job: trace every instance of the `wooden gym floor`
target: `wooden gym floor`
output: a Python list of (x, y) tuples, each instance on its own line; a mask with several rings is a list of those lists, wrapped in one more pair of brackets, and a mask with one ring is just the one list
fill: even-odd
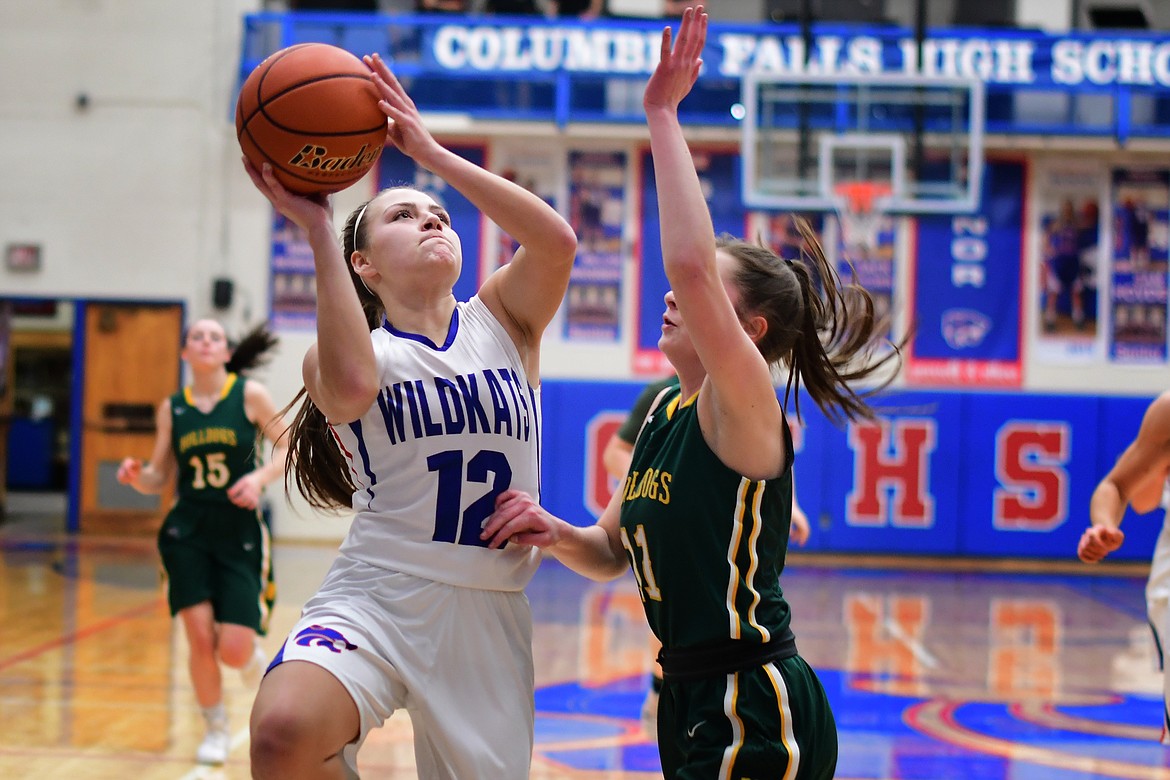
[[(859, 780), (969, 778), (984, 780), (1067, 780), (1170, 777), (1170, 750), (1158, 745), (1162, 682), (1144, 615), (1144, 566), (1089, 568), (1072, 562), (1032, 572), (1012, 563), (931, 561), (908, 568), (877, 560), (794, 557), (784, 578), (800, 650), (819, 672), (833, 703), (842, 741), (838, 777)], [(142, 538), (77, 538), (61, 534), (59, 517), (12, 514), (0, 529), (0, 778), (182, 780), (249, 777), (247, 721), (251, 695), (232, 672), (225, 677), (234, 738), (230, 761), (222, 768), (199, 767), (192, 758), (203, 731), (186, 674), (185, 640), (167, 615), (154, 544)], [(641, 728), (639, 714), (647, 683), (651, 645), (631, 578), (595, 585), (548, 561), (528, 589), (536, 622), (537, 718), (533, 778), (540, 780), (629, 780), (659, 777), (656, 752)], [(333, 558), (332, 546), (277, 544), (274, 555), (280, 595), (266, 649), (273, 653)], [(360, 759), (364, 778), (413, 778), (409, 719), (398, 715), (369, 739)]]

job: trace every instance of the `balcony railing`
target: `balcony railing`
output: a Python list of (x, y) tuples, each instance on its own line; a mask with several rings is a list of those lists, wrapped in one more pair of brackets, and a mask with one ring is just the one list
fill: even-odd
[[(918, 42), (911, 30), (890, 26), (814, 25), (810, 30), (764, 21), (758, 24), (711, 22), (703, 74), (681, 109), (690, 124), (733, 127), (740, 121), (741, 77), (750, 70), (779, 74), (840, 73), (856, 79), (867, 73), (915, 73), (972, 77), (985, 81), (987, 134), (1106, 137), (1123, 144), (1134, 138), (1170, 138), (1170, 38), (1160, 34), (1130, 33), (1052, 35), (1032, 30), (932, 29)], [(359, 55), (377, 52), (387, 59), (423, 110), (463, 114), (473, 119), (548, 122), (562, 128), (572, 123), (642, 123), (640, 90), (654, 65), (664, 21), (607, 19), (590, 21), (481, 15), (419, 14), (404, 15), (266, 12), (246, 16), (239, 76), (241, 81), (268, 53), (301, 42), (329, 42)]]

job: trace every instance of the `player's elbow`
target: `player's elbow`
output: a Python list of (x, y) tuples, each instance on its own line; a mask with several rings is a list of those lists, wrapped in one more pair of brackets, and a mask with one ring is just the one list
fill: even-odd
[(545, 239), (548, 243), (549, 255), (559, 259), (571, 265), (576, 257), (578, 246), (578, 237), (570, 224), (561, 219), (556, 226)]

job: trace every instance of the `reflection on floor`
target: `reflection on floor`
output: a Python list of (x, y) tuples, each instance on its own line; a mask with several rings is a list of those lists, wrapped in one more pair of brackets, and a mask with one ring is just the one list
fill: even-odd
[[(1088, 778), (1170, 778), (1170, 751), (1158, 744), (1162, 687), (1145, 618), (1141, 574), (1131, 568), (1112, 575), (933, 569), (913, 571), (858, 567), (808, 558), (796, 561), (783, 576), (800, 648), (828, 688), (841, 734), (840, 778), (947, 778), (1077, 780)], [(247, 778), (247, 717), (251, 695), (233, 675), (225, 679), (234, 736), (231, 759), (222, 769), (199, 767), (191, 760), (202, 732), (185, 669), (185, 642), (167, 615), (154, 547), (150, 539), (79, 539), (3, 523), (0, 536), (0, 778)], [(631, 578), (597, 585), (547, 561), (528, 590), (536, 622), (537, 714), (534, 779), (659, 777), (656, 751), (638, 719), (650, 668), (651, 644)], [(329, 546), (278, 545), (276, 563), (280, 595), (267, 650), (273, 653), (333, 557)], [(367, 778), (414, 777), (409, 719), (398, 714), (368, 740), (360, 761)]]

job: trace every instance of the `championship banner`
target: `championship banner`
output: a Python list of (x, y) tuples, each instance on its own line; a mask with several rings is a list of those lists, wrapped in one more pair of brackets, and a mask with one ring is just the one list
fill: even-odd
[(909, 383), (919, 385), (977, 387), (1018, 387), (1021, 383), (1021, 268), (1024, 215), (1024, 164), (1016, 161), (987, 161), (981, 211), (968, 215), (918, 217), (916, 249), (911, 252), (915, 280), (910, 320), (918, 327), (906, 354), (905, 374)]

